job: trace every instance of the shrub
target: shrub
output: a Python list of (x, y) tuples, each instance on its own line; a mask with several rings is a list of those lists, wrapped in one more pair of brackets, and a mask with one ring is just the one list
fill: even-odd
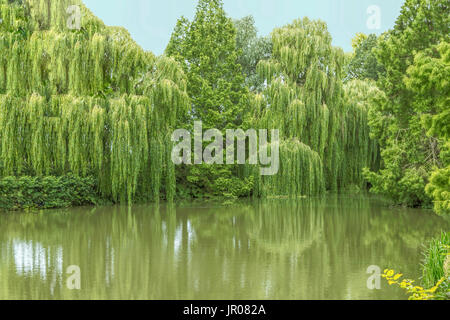
[(91, 177), (83, 178), (71, 175), (56, 177), (51, 176), (41, 177), (5, 177), (0, 180), (0, 209), (14, 210), (34, 208), (39, 209), (58, 208), (74, 206), (97, 204), (100, 199), (98, 195), (95, 179)]

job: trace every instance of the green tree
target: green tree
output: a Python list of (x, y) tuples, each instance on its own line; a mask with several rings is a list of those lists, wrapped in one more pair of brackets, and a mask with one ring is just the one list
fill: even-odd
[[(245, 128), (248, 114), (248, 92), (239, 59), (239, 51), (237, 47), (236, 32), (233, 22), (226, 14), (221, 0), (200, 0), (197, 7), (195, 16), (192, 22), (183, 17), (178, 21), (166, 50), (166, 54), (176, 59), (182, 66), (187, 77), (187, 91), (191, 101), (191, 112), (184, 122), (184, 126), (192, 131), (194, 120), (202, 120), (204, 130), (215, 128), (222, 130), (230, 128)], [(249, 195), (248, 189), (252, 182), (238, 178), (239, 168), (233, 166), (207, 165), (196, 165), (187, 167), (179, 166), (177, 175), (180, 182), (180, 193), (196, 197), (223, 195), (236, 197)], [(240, 186), (233, 192), (227, 191), (229, 185)]]
[(331, 46), (331, 37), (324, 22), (311, 20), (306, 18), (296, 20), (292, 23), (272, 31), (273, 53), (271, 59), (261, 61), (258, 66), (259, 75), (267, 82), (267, 88), (260, 94), (255, 94), (253, 98), (256, 126), (269, 129), (279, 129), (282, 141), (280, 148), (280, 172), (275, 176), (262, 179), (262, 186), (258, 187), (261, 193), (280, 195), (315, 195), (323, 193), (326, 189), (334, 191), (342, 190), (352, 185), (363, 187), (364, 181), (360, 173), (363, 167), (371, 167), (377, 160), (378, 149), (375, 142), (370, 139), (367, 120), (368, 104), (365, 100), (374, 86), (364, 82), (352, 82), (344, 88), (342, 77), (345, 57), (342, 49)]
[(355, 52), (359, 46), (360, 48), (360, 46), (363, 42), (367, 40), (368, 36), (365, 34), (360, 32), (355, 35), (355, 36), (352, 40), (352, 47)]
[(244, 84), (244, 78), (241, 67), (238, 61), (238, 51), (236, 47), (236, 30), (231, 19), (227, 17), (221, 0), (199, 0), (194, 20), (190, 22), (184, 18), (179, 19), (165, 53), (173, 57), (180, 62), (187, 76), (187, 91), (191, 99), (192, 109), (191, 115), (193, 120), (201, 120), (205, 129), (214, 128), (220, 129), (239, 126), (243, 123), (243, 119), (247, 96), (247, 90)]
[(447, 42), (441, 42), (440, 44), (429, 49), (421, 51), (415, 56), (413, 65), (409, 67), (405, 79), (405, 84), (414, 96), (413, 106), (415, 111), (419, 115), (423, 126), (430, 140), (430, 163), (432, 163), (434, 168), (429, 183), (426, 188), (427, 194), (433, 198), (435, 211), (440, 214), (450, 214), (450, 81), (450, 44)]
[(347, 80), (356, 79), (360, 80), (369, 79), (377, 81), (379, 77), (384, 71), (383, 66), (378, 63), (376, 56), (373, 49), (377, 47), (377, 36), (373, 34), (362, 38), (361, 35), (357, 36), (354, 40), (354, 50), (355, 50), (347, 67)]
[[(378, 173), (366, 171), (366, 176), (373, 185), (373, 191), (390, 197), (399, 204), (411, 206), (427, 206), (431, 205), (431, 200), (425, 191), (425, 187), (430, 179), (430, 174), (435, 166), (439, 164), (441, 156), (436, 135), (429, 135), (430, 131), (423, 123), (423, 113), (435, 108), (431, 103), (441, 95), (446, 97), (449, 95), (437, 91), (434, 80), (423, 76), (414, 76), (414, 80), (405, 77), (409, 71), (411, 76), (418, 72), (410, 68), (420, 60), (421, 52), (427, 52), (440, 43), (448, 43), (450, 31), (449, 4), (449, 0), (407, 0), (403, 6), (394, 28), (381, 36), (375, 51), (378, 61), (384, 66), (386, 73), (379, 78), (378, 85), (385, 93), (385, 98), (379, 98), (375, 108), (371, 111), (370, 122), (373, 135), (380, 141), (382, 149), (383, 169)], [(417, 95), (417, 88), (432, 86), (433, 90), (424, 91), (422, 97)], [(418, 87), (417, 82), (422, 83)]]
[(257, 73), (257, 65), (261, 60), (270, 59), (272, 51), (272, 43), (270, 37), (258, 37), (258, 33), (255, 24), (254, 18), (252, 16), (248, 16), (241, 19), (235, 20), (234, 24), (237, 31), (236, 37), (237, 49), (240, 50), (240, 54), (238, 58), (238, 62), (241, 66), (245, 77), (246, 85), (253, 91), (260, 91), (262, 88), (264, 83)]
[[(118, 202), (130, 202), (140, 197), (151, 198), (157, 201), (163, 194), (169, 200), (174, 197), (175, 185), (175, 169), (170, 157), (170, 137), (167, 133), (175, 126), (175, 120), (187, 113), (189, 100), (186, 93), (186, 80), (183, 71), (174, 59), (163, 56), (157, 58), (151, 52), (146, 52), (135, 43), (127, 31), (121, 28), (106, 26), (83, 5), (81, 0), (32, 0), (11, 4), (9, 0), (0, 0), (0, 10), (3, 21), (0, 27), (0, 178), (8, 176), (57, 176), (74, 175), (80, 177), (94, 177), (98, 193), (103, 197)], [(67, 17), (66, 8), (71, 5), (79, 5), (82, 16), (81, 30), (69, 30), (66, 23)]]

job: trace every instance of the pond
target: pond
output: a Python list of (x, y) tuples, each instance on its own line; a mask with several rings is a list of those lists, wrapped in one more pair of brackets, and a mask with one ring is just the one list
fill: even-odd
[[(445, 231), (450, 230), (450, 221), (427, 210), (389, 208), (385, 202), (373, 197), (344, 195), (315, 199), (245, 201), (230, 205), (199, 203), (168, 205), (136, 205), (130, 208), (119, 206), (42, 211), (38, 213), (0, 213), (0, 299), (275, 299), (406, 299), (407, 295), (398, 288), (388, 286), (382, 278), (380, 290), (370, 290), (366, 284), (370, 276), (367, 271), (370, 266), (389, 267), (401, 272), (407, 277), (419, 280), (423, 243)], [(72, 265), (79, 269), (80, 290), (66, 285), (74, 274)]]

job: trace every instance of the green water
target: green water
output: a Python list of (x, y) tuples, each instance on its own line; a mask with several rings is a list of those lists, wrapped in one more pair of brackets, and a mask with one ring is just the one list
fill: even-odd
[[(381, 268), (392, 267), (411, 278), (419, 279), (422, 243), (439, 234), (441, 230), (450, 231), (450, 221), (425, 210), (393, 209), (378, 200), (366, 197), (339, 196), (324, 199), (272, 200), (256, 202), (245, 202), (229, 206), (206, 204), (148, 206), (85, 208), (54, 210), (37, 213), (0, 213), (0, 299), (406, 299), (405, 294), (398, 288), (390, 287), (382, 281), (380, 290), (368, 290), (366, 269), (373, 264)], [(81, 290), (67, 289), (67, 268), (72, 265), (80, 266)]]

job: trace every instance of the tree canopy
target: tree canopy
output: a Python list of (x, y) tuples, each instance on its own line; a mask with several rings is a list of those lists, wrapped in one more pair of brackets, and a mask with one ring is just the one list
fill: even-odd
[(258, 63), (262, 60), (270, 59), (272, 52), (272, 43), (270, 37), (259, 37), (255, 24), (255, 20), (252, 16), (248, 16), (234, 21), (234, 25), (237, 31), (236, 36), (237, 49), (241, 50), (238, 58), (238, 62), (241, 66), (245, 77), (246, 85), (253, 91), (260, 91), (264, 84), (262, 79), (258, 76), (257, 67)]
[[(340, 48), (334, 47), (326, 24), (321, 20), (299, 19), (274, 30), (268, 37), (259, 37), (253, 16), (233, 20), (224, 12), (222, 0), (199, 0), (193, 21), (180, 17), (164, 54), (158, 57), (138, 46), (124, 28), (106, 26), (84, 6), (81, 0), (0, 0), (0, 170), (0, 177), (75, 177), (73, 181), (95, 181), (98, 194), (114, 202), (125, 202), (193, 197), (304, 196), (368, 188), (391, 199), (398, 204), (416, 207), (434, 207), (439, 214), (450, 213), (450, 92), (449, 0), (406, 0), (394, 27), (380, 36), (357, 34), (352, 42), (354, 52), (345, 54)], [(281, 142), (279, 174), (271, 177), (260, 177), (258, 164), (175, 166), (171, 160), (172, 131), (181, 128), (192, 130), (194, 121), (202, 121), (203, 129), (279, 129)], [(73, 28), (66, 9), (75, 5), (81, 14), (80, 25)]]
[[(123, 28), (108, 28), (79, 1), (49, 1), (43, 0), (16, 2), (1, 0), (1, 12), (4, 22), (0, 26), (0, 135), (0, 175), (62, 175), (69, 173), (81, 176), (94, 176), (98, 182), (99, 193), (115, 201), (130, 201), (143, 196), (158, 199), (163, 189), (168, 200), (173, 198), (175, 190), (174, 168), (170, 158), (170, 147), (164, 134), (189, 107), (186, 91), (186, 77), (174, 59), (156, 56), (141, 49)], [(69, 30), (66, 25), (66, 8), (74, 3), (81, 8), (82, 22), (80, 30)]]
[[(437, 188), (430, 186), (428, 195), (424, 188), (429, 182), (432, 169), (445, 167), (443, 156), (447, 153), (441, 153), (449, 139), (439, 129), (445, 121), (448, 109), (448, 61), (445, 57), (449, 39), (449, 0), (406, 0), (394, 28), (381, 36), (375, 51), (376, 56), (387, 72), (379, 78), (378, 85), (385, 95), (377, 101), (369, 119), (373, 134), (380, 142), (382, 149), (383, 167), (380, 172), (366, 172), (366, 176), (372, 184), (374, 191), (392, 198), (399, 204), (411, 206), (430, 206), (432, 199), (428, 196), (432, 193), (439, 208), (442, 204), (442, 198), (449, 199), (449, 182), (436, 184)], [(439, 175), (435, 175), (433, 180), (437, 182)]]
[(187, 91), (191, 99), (192, 109), (191, 115), (193, 119), (201, 120), (205, 129), (213, 128), (222, 129), (226, 127), (235, 127), (242, 124), (243, 111), (246, 106), (247, 89), (244, 84), (244, 79), (241, 66), (238, 62), (238, 52), (236, 46), (236, 30), (231, 19), (227, 17), (221, 0), (200, 0), (197, 7), (196, 14), (192, 22), (184, 18), (179, 20), (166, 50), (166, 54), (173, 57), (180, 63), (187, 77)]
[(367, 36), (362, 34), (358, 34), (353, 40), (354, 52), (349, 63), (347, 67), (347, 79), (358, 79), (360, 80), (369, 79), (377, 81), (380, 75), (384, 74), (384, 68), (378, 61), (374, 52), (374, 50), (377, 46), (378, 40), (377, 36), (373, 34)]
[[(259, 75), (267, 82), (267, 88), (260, 94), (254, 95), (255, 123), (259, 128), (278, 128), (283, 141), (281, 146), (280, 173), (263, 181), (262, 193), (289, 195), (314, 195), (321, 194), (326, 190), (338, 191), (354, 185), (363, 187), (364, 181), (360, 172), (363, 167), (376, 167), (378, 148), (375, 140), (370, 139), (367, 118), (368, 108), (365, 95), (373, 89), (368, 84), (355, 82), (344, 87), (342, 78), (345, 58), (342, 50), (331, 45), (331, 37), (324, 22), (311, 20), (305, 18), (296, 20), (291, 24), (274, 30), (272, 34), (273, 50), (271, 59), (261, 61), (258, 66)], [(354, 97), (360, 98), (359, 102)]]

